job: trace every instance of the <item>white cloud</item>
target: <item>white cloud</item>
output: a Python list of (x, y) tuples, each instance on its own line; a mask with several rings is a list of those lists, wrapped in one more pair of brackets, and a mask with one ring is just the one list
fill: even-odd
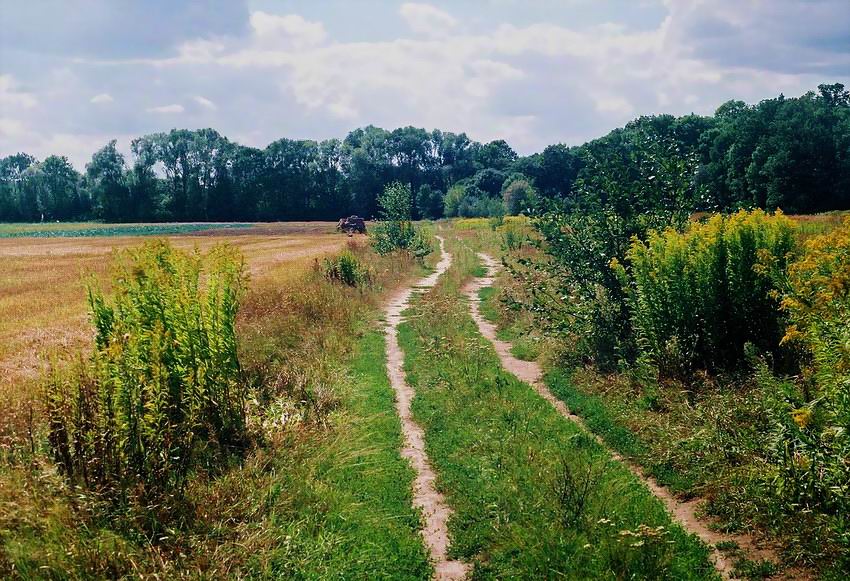
[(163, 114), (176, 114), (183, 113), (185, 109), (182, 105), (178, 104), (170, 104), (161, 106), (151, 107), (146, 110), (149, 112)]
[(263, 45), (302, 49), (319, 45), (325, 41), (327, 34), (323, 24), (319, 22), (311, 22), (296, 14), (282, 15), (275, 15), (260, 11), (251, 12), (250, 23), (256, 40)]
[(596, 110), (605, 113), (610, 113), (622, 117), (628, 117), (634, 113), (634, 108), (630, 102), (624, 97), (617, 95), (599, 96), (595, 101)]
[[(0, 118), (0, 137), (7, 139), (16, 139), (26, 135), (27, 130), (25, 124), (21, 121), (17, 119), (7, 118)], [(10, 150), (9, 153), (13, 153)]]
[[(579, 141), (597, 136), (638, 114), (664, 112), (687, 113), (698, 105), (705, 114), (727, 99), (770, 96), (782, 91), (792, 95), (812, 81), (799, 76), (737, 70), (692, 57), (670, 31), (677, 25), (670, 17), (654, 29), (636, 31), (618, 24), (602, 24), (578, 30), (546, 22), (522, 26), (507, 24), (477, 33), (458, 32), (459, 24), (453, 17), (428, 4), (403, 4), (401, 13), (412, 29), (423, 36), (368, 42), (359, 41), (329, 42), (323, 25), (292, 14), (283, 16), (254, 11), (251, 17), (252, 34), (241, 42), (230, 42), (192, 51), (181, 48), (180, 57), (156, 61), (159, 68), (199, 63), (216, 67), (219, 79), (249, 79), (264, 91), (273, 86), (294, 100), (296, 115), (307, 115), (311, 122), (336, 127), (339, 134), (357, 125), (374, 124), (392, 128), (411, 124), (469, 133), (473, 138), (505, 138), (526, 153), (559, 140)], [(269, 140), (285, 135), (287, 129), (279, 124), (262, 127)], [(269, 102), (267, 115), (283, 120), (279, 109)], [(569, 112), (561, 101), (566, 98), (571, 103)], [(734, 95), (723, 91), (734, 86)], [(438, 38), (437, 31), (451, 33)]]
[(8, 74), (0, 75), (0, 106), (4, 107), (11, 107), (28, 109), (36, 106), (38, 102), (33, 94), (19, 89), (19, 85), (12, 75)]
[(212, 111), (217, 110), (216, 104), (212, 101), (202, 96), (196, 96), (192, 99), (200, 105), (205, 108)]
[(780, 0), (744, 2), (737, 0), (665, 0), (669, 13), (665, 27), (665, 41), (667, 45), (690, 57), (719, 64), (725, 67), (798, 74), (814, 73), (843, 76), (850, 74), (850, 45), (847, 41), (850, 28), (850, 11), (847, 0), (811, 0), (807, 2), (796, 0)]
[(94, 104), (102, 104), (114, 102), (114, 98), (110, 94), (106, 93), (102, 93), (94, 96), (89, 101)]
[(399, 13), (413, 32), (436, 37), (445, 36), (454, 28), (458, 25), (458, 21), (451, 15), (431, 5), (422, 3), (405, 3), (400, 8)]
[[(575, 143), (604, 134), (636, 114), (709, 112), (730, 97), (753, 101), (779, 94), (796, 95), (823, 83), (850, 75), (813, 73), (848, 62), (846, 38), (838, 34), (850, 10), (833, 18), (822, 9), (848, 0), (817, 0), (807, 23), (818, 35), (793, 30), (795, 17), (777, 25), (773, 6), (795, 16), (801, 13), (791, 0), (743, 3), (731, 10), (732, 0), (667, 0), (668, 16), (655, 27), (632, 28), (620, 22), (584, 26), (559, 24), (555, 17), (544, 22), (484, 25), (458, 3), (450, 14), (427, 3), (405, 3), (396, 14), (373, 15), (405, 22), (409, 29), (376, 40), (365, 29), (354, 38), (331, 38), (323, 23), (296, 15), (253, 11), (243, 35), (184, 37), (168, 57), (100, 61), (70, 58), (38, 72), (14, 72), (27, 80), (25, 90), (9, 75), (0, 75), (0, 131), (16, 136), (4, 138), (3, 148), (43, 148), (55, 134), (70, 135), (76, 127), (89, 126), (98, 134), (114, 131), (138, 134), (170, 128), (181, 113), (205, 114), (210, 124), (229, 136), (259, 146), (286, 135), (310, 138), (342, 137), (350, 129), (370, 123), (389, 128), (412, 125), (466, 132), (476, 140), (503, 138), (525, 154), (559, 141)], [(86, 107), (88, 98), (109, 85), (116, 106), (105, 108)], [(488, 10), (495, 11), (508, 0), (488, 3)], [(155, 102), (147, 111), (164, 115), (133, 116)], [(805, 45), (796, 54), (788, 49), (795, 41)], [(782, 60), (793, 60), (799, 56), (794, 66), (782, 68)], [(244, 112), (238, 116), (223, 115), (224, 110)], [(832, 48), (844, 39), (844, 52)], [(25, 131), (45, 136), (29, 139)], [(104, 76), (119, 82), (104, 83)]]
[(34, 155), (37, 159), (42, 160), (51, 155), (66, 156), (77, 169), (82, 170), (91, 159), (92, 154), (113, 139), (118, 139), (119, 150), (129, 159), (130, 150), (129, 143), (134, 136), (98, 133), (94, 134), (78, 134), (65, 132), (47, 133), (40, 133), (33, 127), (19, 120), (4, 118), (0, 118), (0, 157), (21, 152), (25, 152)]
[[(476, 138), (497, 137), (538, 149), (554, 133), (568, 129), (544, 124), (547, 112), (522, 101), (524, 87), (546, 94), (549, 77), (565, 78), (570, 92), (586, 96), (591, 115), (609, 117), (612, 126), (636, 108), (619, 95), (632, 83), (663, 83), (674, 99), (679, 83), (707, 74), (702, 66), (670, 67), (661, 51), (662, 35), (660, 31), (632, 32), (617, 26), (601, 26), (580, 32), (548, 23), (520, 27), (506, 24), (484, 34), (458, 34), (444, 38), (406, 38), (389, 41), (332, 43), (295, 51), (267, 45), (256, 41), (221, 55), (216, 62), (226, 69), (268, 69), (265, 74), (309, 112), (347, 121), (348, 126), (371, 123), (392, 127), (414, 124), (466, 132)], [(534, 69), (534, 63), (542, 60), (550, 70), (542, 74)], [(535, 139), (535, 129), (546, 132)], [(513, 101), (509, 96), (519, 89), (519, 94)], [(505, 133), (493, 134), (494, 127)]]
[(225, 50), (225, 44), (219, 41), (204, 39), (197, 39), (182, 43), (178, 49), (178, 56), (175, 60), (181, 64), (202, 63), (207, 62)]

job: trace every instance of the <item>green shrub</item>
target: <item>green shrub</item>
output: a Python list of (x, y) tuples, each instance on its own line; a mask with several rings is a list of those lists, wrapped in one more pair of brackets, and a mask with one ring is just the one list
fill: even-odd
[(72, 483), (82, 485), (112, 502), (136, 501), (158, 507), (164, 516), (171, 501), (180, 499), (188, 475), (205, 460), (212, 467), (216, 456), (245, 444), (245, 390), (240, 378), (235, 321), (244, 282), (242, 258), (228, 246), (218, 246), (209, 253), (206, 270), (199, 252), (189, 254), (173, 249), (166, 241), (156, 241), (117, 254), (111, 301), (97, 287), (89, 286), (89, 303), (95, 331), (95, 351), (70, 374), (56, 374), (47, 382), (46, 405), (49, 422), (49, 440), (57, 465)]
[(502, 190), (502, 195), (505, 208), (510, 215), (529, 214), (537, 204), (538, 194), (528, 180), (522, 178), (516, 177), (517, 178), (506, 180)]
[(433, 248), (427, 237), (411, 223), (413, 197), (410, 186), (396, 182), (387, 186), (383, 194), (377, 199), (381, 209), (381, 221), (370, 229), (370, 235), (372, 246), (378, 254), (384, 255), (397, 251), (407, 252), (418, 258), (423, 258), (432, 252)]
[(730, 216), (716, 215), (703, 223), (692, 223), (682, 232), (672, 229), (649, 233), (646, 242), (634, 239), (627, 255), (628, 273), (616, 261), (613, 268), (629, 279), (629, 301), (633, 326), (640, 350), (665, 374), (685, 376), (697, 368), (706, 369), (729, 368), (745, 362), (744, 345), (749, 342), (764, 351), (776, 351), (782, 336), (782, 320), (776, 293), (776, 280), (764, 265), (782, 272), (796, 245), (793, 222), (782, 214), (770, 215), (757, 210), (752, 212), (742, 211)]
[(522, 248), (528, 237), (519, 228), (509, 227), (504, 230), (502, 237), (503, 248), (510, 252), (514, 252)]
[[(773, 451), (780, 469), (776, 484), (783, 498), (795, 505), (833, 515), (850, 513), (850, 219), (833, 232), (806, 240), (802, 257), (788, 267), (788, 284), (782, 299), (782, 308), (788, 315), (790, 324), (782, 341), (798, 347), (803, 371), (795, 380), (776, 380), (763, 362), (757, 366), (759, 381), (768, 384), (775, 395)], [(846, 533), (846, 549), (850, 549), (850, 533)]]
[(348, 286), (357, 287), (368, 285), (371, 280), (371, 273), (367, 267), (361, 264), (360, 260), (350, 251), (344, 251), (340, 255), (325, 259), (323, 263), (323, 273), (326, 278), (333, 282), (339, 282)]
[(520, 260), (514, 274), (523, 278), (528, 286), (532, 310), (546, 328), (562, 340), (567, 358), (577, 361), (590, 361), (602, 369), (615, 369), (621, 362), (634, 360), (634, 352), (628, 307), (620, 274), (610, 267), (612, 259), (624, 257), (630, 236), (641, 228), (610, 211), (588, 212), (573, 212), (553, 211), (543, 213), (534, 220), (534, 224), (543, 241), (539, 243), (548, 255), (547, 260)]

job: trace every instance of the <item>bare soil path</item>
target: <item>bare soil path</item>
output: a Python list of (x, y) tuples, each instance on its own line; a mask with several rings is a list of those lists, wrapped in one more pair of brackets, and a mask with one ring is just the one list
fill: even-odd
[(402, 314), (409, 306), (414, 291), (420, 291), (434, 286), (440, 275), (448, 269), (451, 263), (451, 255), (445, 252), (442, 238), (438, 237), (440, 245), (441, 258), (433, 273), (417, 282), (414, 286), (401, 290), (391, 298), (386, 308), (386, 319), (387, 369), (389, 378), (396, 395), (396, 407), (401, 421), (405, 442), (400, 454), (409, 460), (416, 473), (413, 495), (413, 503), (422, 510), (425, 522), (422, 534), (435, 566), (435, 579), (442, 580), (464, 579), (469, 570), (469, 565), (460, 561), (449, 559), (447, 555), (449, 543), (447, 524), (451, 511), (442, 495), (435, 488), (436, 475), (431, 467), (425, 450), (424, 431), (412, 418), (411, 405), (415, 393), (407, 382), (403, 367), (404, 357), (398, 341), (397, 328), (403, 320)]
[[(675, 521), (687, 531), (696, 535), (712, 549), (712, 559), (717, 570), (726, 579), (734, 579), (734, 563), (714, 547), (719, 542), (735, 542), (746, 558), (753, 560), (768, 560), (779, 562), (776, 553), (750, 535), (721, 533), (710, 529), (705, 519), (697, 517), (697, 511), (702, 501), (698, 498), (684, 502), (679, 500), (669, 491), (643, 472), (641, 468), (609, 448), (600, 437), (592, 433), (580, 417), (571, 412), (563, 402), (552, 394), (543, 382), (543, 372), (538, 362), (518, 360), (511, 352), (511, 343), (498, 339), (496, 326), (481, 316), (479, 290), (492, 285), (499, 265), (492, 257), (479, 252), (479, 257), (488, 271), (485, 276), (474, 279), (463, 287), (462, 292), (469, 298), (471, 314), (483, 336), (491, 341), (504, 368), (521, 380), (528, 383), (564, 417), (574, 422), (610, 452), (613, 458), (627, 466), (665, 506)], [(798, 579), (806, 577), (799, 571), (789, 571), (781, 578)]]

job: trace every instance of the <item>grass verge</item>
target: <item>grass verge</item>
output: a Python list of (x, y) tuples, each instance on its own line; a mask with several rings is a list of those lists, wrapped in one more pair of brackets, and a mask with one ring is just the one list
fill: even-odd
[(671, 522), (663, 506), (621, 465), (576, 426), (563, 418), (528, 386), (502, 370), (492, 346), (480, 336), (459, 293), (460, 283), (478, 268), (473, 253), (453, 243), (454, 265), (436, 288), (425, 295), (412, 307), (409, 322), (400, 326), (400, 341), (405, 351), (408, 379), (418, 392), (413, 404), (414, 415), (426, 431), (427, 451), (439, 476), (438, 484), (455, 513), (449, 524), (453, 556), (475, 563), (474, 578), (653, 578), (708, 579), (717, 577), (704, 546)]
[(248, 427), (254, 446), (243, 454), (234, 454), (226, 465), (197, 469), (187, 481), (185, 514), (152, 539), (137, 522), (143, 515), (132, 507), (118, 515), (82, 489), (68, 487), (40, 447), (29, 463), (0, 464), (0, 577), (75, 579), (136, 577), (185, 578), (273, 578), (316, 579), (429, 578), (432, 569), (419, 534), (420, 515), (411, 506), (412, 471), (400, 455), (401, 433), (385, 371), (383, 337), (373, 326), (382, 290), (411, 275), (413, 261), (399, 256), (376, 258), (364, 248), (352, 247), (351, 252), (370, 264), (372, 276), (369, 286), (352, 287), (328, 280), (318, 267), (294, 278), (265, 277), (253, 285), (239, 315), (240, 361), (254, 395), (249, 404)]

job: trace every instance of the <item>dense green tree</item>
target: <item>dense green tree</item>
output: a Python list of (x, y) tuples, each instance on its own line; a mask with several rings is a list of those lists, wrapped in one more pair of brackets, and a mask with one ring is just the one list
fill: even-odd
[(502, 197), (504, 204), (505, 210), (509, 215), (530, 214), (537, 204), (538, 195), (534, 188), (526, 176), (519, 174), (514, 174), (506, 180), (502, 190)]
[(134, 159), (133, 167), (128, 177), (131, 200), (128, 219), (142, 221), (151, 221), (164, 218), (165, 214), (162, 204), (160, 185), (155, 172), (154, 167), (158, 160), (158, 153), (156, 143), (147, 137), (134, 139), (131, 143), (131, 148)]
[(443, 195), (441, 191), (433, 188), (427, 183), (419, 187), (416, 196), (416, 202), (415, 206), (416, 212), (416, 217), (420, 219), (436, 219), (442, 217), (443, 213)]
[(36, 163), (35, 158), (25, 153), (19, 153), (0, 159), (0, 221), (7, 221), (30, 220), (34, 219), (36, 210), (35, 202), (29, 202), (24, 199), (24, 185), (27, 170)]
[(125, 173), (125, 161), (123, 155), (116, 150), (116, 141), (113, 140), (93, 155), (92, 160), (86, 167), (86, 173), (94, 200), (97, 215), (104, 220), (114, 222), (132, 220), (135, 216), (127, 214), (127, 208), (131, 205), (130, 192)]
[(582, 157), (577, 153), (577, 148), (570, 148), (562, 144), (556, 144), (546, 147), (540, 156), (536, 174), (528, 174), (533, 177), (536, 188), (545, 195), (549, 197), (566, 198), (572, 190), (579, 171), (583, 165)]
[(500, 196), (503, 184), (508, 176), (502, 171), (491, 168), (487, 168), (476, 173), (471, 180), (471, 184), (483, 193), (484, 196), (495, 198)]
[[(233, 143), (212, 129), (176, 130), (142, 136), (132, 141), (132, 165), (127, 172), (113, 144), (95, 155), (93, 172), (81, 177), (64, 158), (53, 156), (40, 163), (24, 153), (0, 159), (0, 220), (82, 219), (92, 216), (92, 198), (100, 217), (111, 220), (292, 220), (335, 219), (353, 212), (368, 218), (378, 215), (378, 196), (394, 181), (411, 187), (416, 215), (488, 215), (518, 208), (515, 202), (533, 190), (544, 204), (565, 210), (615, 213), (627, 226), (642, 229), (694, 210), (724, 210), (755, 206), (805, 213), (850, 207), (850, 95), (842, 84), (831, 84), (797, 98), (777, 97), (751, 106), (736, 100), (721, 105), (713, 116), (642, 116), (602, 137), (579, 146), (549, 145), (542, 152), (520, 158), (503, 139), (481, 144), (462, 134), (404, 127), (390, 131), (371, 126), (353, 130), (342, 140), (316, 141), (281, 139), (260, 150)], [(517, 173), (527, 185), (514, 187), (507, 199), (504, 195)], [(644, 215), (642, 225), (632, 219)]]
[(68, 220), (74, 217), (87, 214), (89, 209), (88, 201), (86, 195), (81, 193), (79, 185), (80, 177), (67, 158), (53, 155), (47, 158), (39, 165), (40, 193), (40, 206), (46, 220)]
[(476, 159), (478, 169), (483, 169), (490, 168), (502, 171), (508, 171), (511, 167), (518, 157), (516, 152), (503, 140), (495, 140), (477, 148)]

